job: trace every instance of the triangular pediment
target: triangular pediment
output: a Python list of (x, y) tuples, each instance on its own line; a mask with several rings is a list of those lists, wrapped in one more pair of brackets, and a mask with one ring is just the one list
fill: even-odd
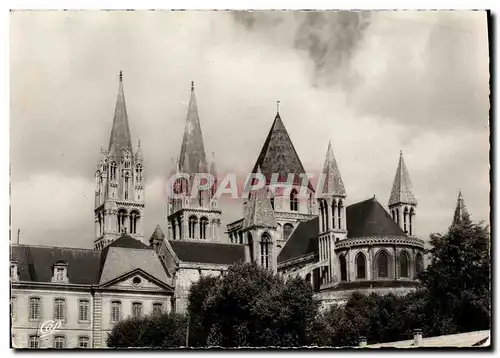
[(164, 282), (142, 270), (143, 269), (135, 269), (116, 277), (113, 279), (100, 285), (101, 288), (125, 290), (144, 291), (172, 291), (173, 289), (172, 282)]

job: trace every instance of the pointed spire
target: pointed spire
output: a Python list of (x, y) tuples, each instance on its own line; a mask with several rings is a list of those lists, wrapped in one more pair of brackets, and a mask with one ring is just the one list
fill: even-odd
[(470, 221), (470, 217), (466, 207), (464, 199), (461, 191), (459, 188), (459, 195), (458, 193), (457, 203), (454, 214), (452, 225), (457, 225), (463, 222), (467, 222)]
[[(254, 174), (259, 165), (269, 185), (273, 173), (277, 173), (280, 181), (287, 181), (288, 174), (295, 173), (294, 182), (295, 185), (302, 185), (302, 177), (299, 175), (305, 173), (304, 168), (278, 112), (273, 123), (252, 171)], [(314, 191), (313, 185), (309, 182), (308, 186), (310, 190)]]
[[(252, 227), (277, 228), (277, 222), (268, 194), (267, 185), (255, 191), (250, 193), (250, 197), (245, 206), (243, 227), (247, 228)], [(256, 173), (262, 173), (259, 165), (256, 170)]]
[(199, 168), (198, 164), (201, 163), (202, 172), (207, 172), (207, 163), (201, 128), (194, 89), (194, 82), (191, 82), (191, 95), (186, 118), (184, 135), (179, 158), (181, 171), (190, 174), (198, 172)]
[(123, 151), (127, 148), (131, 151), (132, 145), (125, 101), (123, 86), (123, 76), (122, 71), (120, 71), (119, 78), (119, 85), (115, 111), (109, 145), (109, 152), (113, 147), (115, 155), (119, 160), (123, 154)]
[(216, 166), (215, 155), (213, 151), (212, 153), (212, 158), (210, 164), (210, 174), (216, 178), (217, 178), (217, 170)]
[(322, 193), (331, 195), (340, 196), (346, 196), (346, 191), (344, 185), (334, 154), (332, 147), (331, 141), (329, 141), (328, 147), (324, 164), (323, 171), (325, 175), (323, 189)]
[(142, 152), (141, 142), (139, 138), (137, 145), (137, 147), (135, 155), (136, 160), (142, 161), (144, 159), (143, 150)]
[(412, 190), (412, 186), (409, 174), (404, 161), (402, 151), (400, 151), (400, 156), (398, 165), (389, 201), (389, 206), (397, 204), (410, 204), (417, 205), (417, 201), (414, 195)]
[(165, 236), (160, 226), (161, 225), (156, 225), (156, 227), (149, 241), (151, 243), (158, 242), (162, 242), (165, 237)]

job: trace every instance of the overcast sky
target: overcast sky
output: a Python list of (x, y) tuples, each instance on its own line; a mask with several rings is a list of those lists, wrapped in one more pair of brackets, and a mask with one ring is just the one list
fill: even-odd
[[(307, 172), (319, 172), (330, 140), (347, 190), (349, 204), (374, 196), (386, 207), (399, 156), (402, 149), (418, 202), (416, 233), (426, 240), (430, 232), (445, 232), (451, 221), (459, 187), (462, 191), (473, 220), (489, 220), (489, 85), (487, 25), (485, 12), (261, 12), (257, 13), (205, 12), (18, 11), (11, 13), (11, 176), (12, 232), (21, 229), (21, 243), (93, 248), (94, 232), (94, 175), (101, 144), (108, 145), (118, 86), (118, 71), (123, 70), (126, 101), (133, 142), (140, 138), (146, 160), (146, 234), (149, 238), (157, 223), (165, 229), (164, 183), (171, 168), (171, 158), (179, 155), (188, 102), (190, 81), (195, 81), (199, 112), (207, 153), (215, 152), (219, 172), (245, 173), (252, 169), (274, 118), (277, 100), (281, 100), (280, 114)], [(238, 201), (223, 200), (224, 225), (243, 215)]]

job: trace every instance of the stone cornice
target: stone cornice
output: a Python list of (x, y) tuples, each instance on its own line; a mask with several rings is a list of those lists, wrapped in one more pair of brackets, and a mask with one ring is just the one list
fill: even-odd
[(233, 231), (237, 229), (241, 229), (243, 225), (244, 218), (241, 218), (241, 219), (234, 221), (226, 226), (227, 228), (227, 232)]
[(335, 250), (340, 249), (353, 247), (358, 246), (387, 245), (398, 245), (415, 246), (424, 249), (424, 241), (420, 239), (413, 237), (391, 237), (377, 236), (375, 237), (349, 238), (349, 239), (338, 241), (340, 242), (335, 243)]
[(116, 204), (119, 206), (131, 206), (140, 208), (144, 208), (145, 204), (144, 203), (140, 203), (133, 201), (116, 201)]
[(301, 256), (295, 257), (282, 262), (278, 263), (278, 267), (279, 269), (283, 269), (289, 266), (291, 266), (305, 262), (311, 260), (315, 258), (316, 254), (315, 252), (307, 254)]
[(304, 220), (308, 220), (313, 219), (318, 216), (314, 214), (310, 214), (295, 212), (291, 212), (275, 211), (275, 215), (276, 219), (281, 219)]

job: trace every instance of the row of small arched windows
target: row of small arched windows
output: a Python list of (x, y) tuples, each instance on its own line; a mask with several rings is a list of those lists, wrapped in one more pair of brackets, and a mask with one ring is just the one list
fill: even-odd
[[(390, 263), (389, 262), (389, 256), (386, 251), (382, 251), (377, 254), (375, 261), (375, 268), (374, 272), (375, 278), (388, 278), (390, 273), (389, 272)], [(399, 254), (399, 277), (406, 278), (410, 278), (410, 262), (409, 255), (404, 251)], [(367, 275), (366, 270), (366, 256), (361, 252), (356, 255), (355, 261), (356, 267), (356, 279), (366, 279)], [(340, 281), (347, 281), (347, 264), (345, 255), (341, 255), (339, 258), (340, 270)], [(423, 259), (420, 253), (416, 255), (415, 262), (415, 271), (417, 275), (423, 271)]]
[(342, 229), (342, 221), (343, 203), (341, 199), (338, 203), (334, 200), (331, 205), (331, 211), (329, 210), (328, 205), (326, 200), (320, 200), (320, 205), (319, 205), (322, 227), (322, 231), (328, 230), (328, 227), (330, 212), (332, 213), (331, 223), (332, 225), (331, 229)]
[[(414, 208), (408, 209), (408, 207), (405, 207), (402, 213), (403, 219), (403, 231), (408, 234), (411, 235), (413, 234), (413, 218), (415, 214)], [(393, 220), (397, 222), (398, 225), (400, 225), (400, 212), (398, 208), (391, 210), (391, 213)]]

